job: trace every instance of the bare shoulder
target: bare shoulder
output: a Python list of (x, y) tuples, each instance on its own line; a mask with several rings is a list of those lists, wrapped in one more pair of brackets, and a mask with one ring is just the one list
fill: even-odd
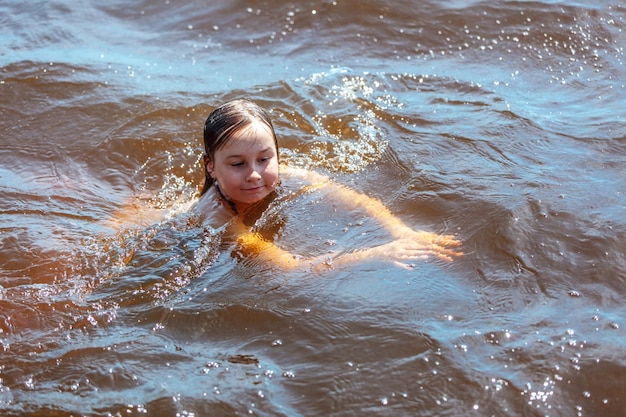
[(200, 196), (191, 206), (189, 210), (196, 214), (200, 218), (201, 222), (210, 225), (211, 227), (218, 228), (229, 222), (233, 217), (232, 213), (227, 210), (224, 205), (216, 195), (214, 189), (212, 188), (205, 193), (206, 194)]
[(155, 206), (147, 199), (135, 197), (126, 201), (113, 211), (109, 217), (101, 221), (102, 224), (115, 230), (119, 230), (131, 227), (144, 227), (155, 223), (166, 217), (168, 211), (164, 209)]
[(125, 201), (111, 213), (108, 218), (101, 220), (103, 225), (117, 231), (128, 228), (143, 227), (147, 227), (158, 223), (190, 210), (195, 206), (195, 202), (182, 196), (165, 204), (158, 202), (151, 198), (144, 196), (134, 196)]

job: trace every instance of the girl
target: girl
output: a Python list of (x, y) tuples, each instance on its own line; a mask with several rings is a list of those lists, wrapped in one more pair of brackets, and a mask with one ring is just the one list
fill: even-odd
[[(213, 111), (206, 121), (204, 128), (204, 148), (203, 169), (205, 176), (205, 182), (199, 199), (192, 208), (204, 221), (216, 228), (226, 225), (226, 232), (243, 251), (253, 254), (284, 268), (311, 267), (318, 269), (371, 258), (387, 259), (405, 267), (409, 266), (404, 262), (433, 255), (448, 261), (460, 254), (456, 249), (461, 243), (452, 236), (413, 230), (393, 214), (379, 201), (333, 182), (327, 177), (311, 171), (279, 165), (279, 158), (277, 138), (268, 113), (253, 102), (242, 99), (228, 102)], [(333, 199), (351, 209), (360, 208), (382, 225), (393, 238), (390, 242), (380, 246), (359, 249), (339, 255), (308, 258), (305, 254), (293, 254), (276, 246), (271, 240), (252, 230), (249, 219), (257, 217), (277, 195), (279, 174), (306, 184), (307, 189), (329, 188)]]

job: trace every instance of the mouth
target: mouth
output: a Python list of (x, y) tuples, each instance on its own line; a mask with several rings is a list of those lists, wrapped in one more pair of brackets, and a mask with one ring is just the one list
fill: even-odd
[(254, 192), (262, 190), (266, 186), (259, 186), (257, 187), (253, 187), (245, 189), (242, 189), (242, 191), (247, 192)]

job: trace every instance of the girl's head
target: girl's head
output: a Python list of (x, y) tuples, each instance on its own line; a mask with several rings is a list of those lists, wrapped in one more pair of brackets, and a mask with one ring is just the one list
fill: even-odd
[(204, 128), (204, 142), (205, 152), (203, 163), (205, 174), (205, 184), (200, 194), (206, 193), (211, 186), (217, 185), (219, 192), (240, 208), (261, 200), (274, 190), (278, 177), (278, 145), (276, 135), (269, 114), (255, 103), (245, 99), (240, 99), (228, 102), (214, 110), (206, 120)]

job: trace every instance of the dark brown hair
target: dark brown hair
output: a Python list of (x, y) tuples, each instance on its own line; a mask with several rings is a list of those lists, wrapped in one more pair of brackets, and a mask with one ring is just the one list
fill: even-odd
[(204, 144), (205, 152), (202, 165), (205, 176), (205, 182), (201, 194), (202, 196), (214, 183), (214, 179), (211, 177), (206, 168), (207, 163), (214, 162), (215, 151), (220, 149), (237, 133), (255, 121), (258, 121), (268, 126), (274, 139), (277, 155), (278, 153), (278, 144), (276, 134), (268, 112), (248, 99), (238, 99), (230, 101), (215, 109), (208, 117), (204, 126)]

